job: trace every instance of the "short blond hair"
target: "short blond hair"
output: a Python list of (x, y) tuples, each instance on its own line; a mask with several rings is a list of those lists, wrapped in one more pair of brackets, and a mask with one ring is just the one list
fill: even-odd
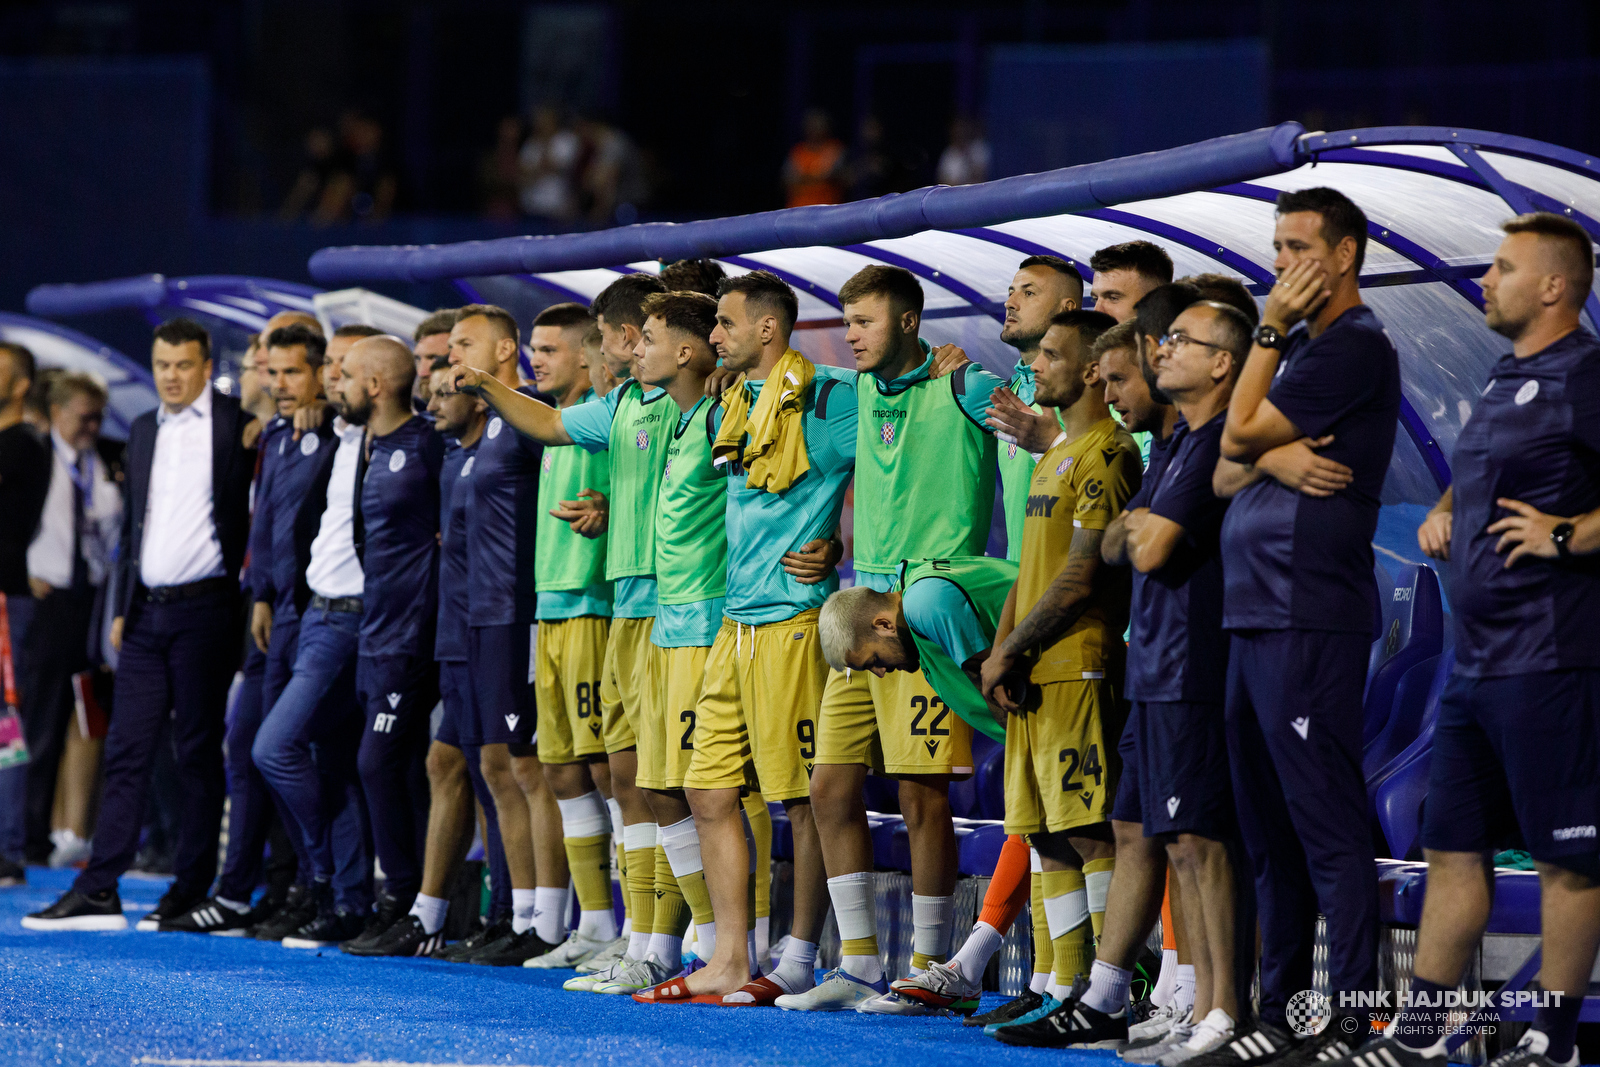
[(818, 627), (819, 639), (824, 658), (834, 670), (845, 671), (847, 654), (872, 640), (874, 619), (892, 603), (888, 594), (876, 591), (863, 585), (836, 591), (827, 598), (819, 613)]

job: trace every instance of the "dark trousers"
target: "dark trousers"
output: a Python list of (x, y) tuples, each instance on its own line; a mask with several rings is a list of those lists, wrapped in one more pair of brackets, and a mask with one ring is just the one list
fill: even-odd
[(292, 676), (258, 728), (251, 757), (304, 842), (313, 878), (333, 882), (337, 906), (346, 911), (363, 911), (371, 905), (370, 846), (366, 811), (356, 771), (356, 755), (360, 740), (361, 716), (353, 695), (360, 615), (309, 609), (302, 618)]
[(227, 692), (237, 659), (238, 593), (225, 592), (169, 604), (134, 603), (126, 616), (115, 684), (115, 705), (105, 746), (103, 799), (91, 859), (74, 886), (89, 895), (112, 889), (136, 856), (162, 720), (170, 717), (176, 781), (181, 797), (172, 891), (197, 898), (208, 890), (215, 875), (225, 785), (222, 749)]
[[(269, 640), (269, 653), (263, 653), (248, 637), (242, 680), (228, 721), (225, 745), (228, 771), (229, 821), (228, 847), (217, 895), (230, 901), (249, 902), (263, 872), (263, 855), (277, 818), (278, 825), (287, 820), (277, 809), (280, 804), (255, 765), (251, 750), (267, 709), (271, 707), (266, 687), (270, 653), (276, 652), (292, 661), (299, 628), (298, 618), (292, 616), (288, 622), (273, 627)], [(273, 841), (269, 882), (282, 889), (295, 879), (303, 846), (291, 843), (300, 835), (282, 832)], [(309, 872), (309, 856), (304, 861)]]
[(1328, 927), (1330, 989), (1337, 1006), (1339, 992), (1376, 990), (1378, 917), (1376, 873), (1362, 770), (1362, 699), (1370, 644), (1367, 634), (1288, 630), (1234, 633), (1231, 643), (1226, 714), (1228, 749), (1241, 834), (1253, 868), (1262, 935), (1260, 1019), (1283, 1029), (1289, 997), (1311, 987), (1316, 917), (1320, 908)]
[(77, 709), (72, 677), (89, 666), (88, 641), (94, 617), (95, 589), (57, 589), (44, 599), (35, 601), (34, 616), (22, 648), (17, 679), (30, 757), (27, 792), (26, 823), (27, 852), (36, 856), (50, 852), (49, 837), (57, 777), (67, 731)]
[[(0, 857), (20, 862), (24, 856), (26, 803), (30, 764), (0, 770)], [(36, 602), (27, 592), (7, 595), (7, 614), (13, 650), (14, 667), (19, 673), (22, 669), (22, 648), (35, 611)]]
[(360, 656), (357, 677), (358, 697), (366, 717), (358, 755), (359, 774), (371, 822), (374, 848), (385, 875), (385, 892), (394, 897), (413, 897), (420, 887), (429, 809), (429, 789), (425, 765), (430, 717), (438, 692), (435, 663), (417, 656)]

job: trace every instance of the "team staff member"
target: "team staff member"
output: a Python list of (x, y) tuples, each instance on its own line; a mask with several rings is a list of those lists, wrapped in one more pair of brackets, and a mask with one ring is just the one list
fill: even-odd
[(151, 363), (161, 407), (138, 418), (129, 430), (128, 493), (119, 558), (123, 571), (111, 642), (121, 650), (116, 683), (117, 709), (106, 744), (102, 811), (89, 864), (57, 902), (24, 920), (33, 929), (124, 929), (126, 924), (116, 886), (137, 850), (150, 774), (162, 722), (171, 716), (176, 769), (183, 797), (174, 882), (143, 923), (153, 927), (182, 913), (206, 894), (214, 877), (225, 786), (221, 753), (227, 689), (238, 658), (239, 573), (248, 538), (248, 493), (255, 455), (241, 443), (247, 419), (236, 400), (211, 390), (210, 335), (197, 322), (180, 318), (163, 323), (155, 332)]
[[(277, 410), (258, 440), (260, 460), (250, 538), (251, 641), (264, 666), (256, 700), (238, 699), (226, 736), (230, 801), (227, 857), (214, 895), (165, 925), (163, 929), (203, 933), (239, 933), (265, 919), (288, 898), (267, 899), (254, 911), (248, 906), (261, 872), (261, 857), (275, 809), (287, 831), (309, 885), (311, 865), (295, 823), (255, 765), (250, 752), (262, 722), (291, 676), (300, 624), (295, 599), (299, 576), (293, 538), (296, 514), (324, 455), (321, 449), (333, 447), (332, 413), (318, 402), (321, 392), (319, 373), (326, 347), (321, 332), (299, 322), (272, 330), (263, 340), (267, 384)], [(294, 440), (294, 415), (302, 406), (315, 404), (326, 413), (325, 425)]]
[(356, 683), (365, 722), (357, 758), (359, 776), (371, 823), (374, 854), (385, 874), (382, 902), (394, 921), (409, 912), (420, 884), (427, 825), (428, 796), (425, 762), (429, 713), (436, 702), (437, 684), (432, 658), (436, 602), (439, 477), (445, 445), (428, 420), (415, 415), (410, 404), (415, 366), (405, 342), (388, 335), (360, 340), (346, 355), (340, 381), (346, 419), (367, 429), (366, 466), (358, 499), (364, 584)]
[[(978, 366), (962, 366), (946, 381), (930, 379), (934, 351), (919, 338), (923, 293), (914, 276), (901, 268), (873, 266), (856, 273), (839, 291), (869, 422), (857, 422), (857, 498), (875, 505), (858, 509), (855, 521), (855, 563), (859, 582), (880, 590), (892, 586), (901, 559), (983, 553), (994, 506), (995, 443), (981, 421), (990, 394), (1004, 383)], [(920, 674), (881, 678), (832, 672), (829, 677), (818, 724), (817, 766), (811, 789), (829, 874), (829, 891), (845, 945), (842, 965), (821, 987), (776, 1003), (791, 1010), (842, 1010), (887, 993), (877, 949), (871, 847), (861, 789), (870, 765), (899, 779), (900, 801), (912, 842), (915, 945), (911, 966), (918, 971), (947, 953), (956, 863), (955, 841), (947, 794), (950, 778), (971, 773), (971, 726), (945, 706)], [(916, 522), (901, 521), (909, 513), (927, 517)]]
[(1451, 456), (1453, 482), (1417, 533), (1426, 554), (1450, 562), (1456, 632), (1456, 669), (1441, 701), (1422, 837), (1429, 866), (1412, 993), (1432, 1003), (1404, 1009), (1386, 1035), (1341, 1064), (1444, 1064), (1450, 1026), (1442, 995), (1456, 988), (1489, 919), (1493, 883), (1492, 852), (1519, 830), (1540, 872), (1543, 926), (1539, 987), (1560, 994), (1560, 1003), (1542, 1006), (1515, 1050), (1499, 1058), (1531, 1067), (1577, 1064), (1576, 1032), (1600, 935), (1600, 850), (1593, 828), (1600, 797), (1600, 655), (1591, 624), (1600, 606), (1600, 367), (1600, 342), (1580, 324), (1580, 312), (1593, 284), (1594, 246), (1586, 230), (1566, 217), (1540, 212), (1513, 218), (1483, 282), (1486, 325), (1512, 342), (1512, 351), (1495, 365)]
[[(484, 778), (493, 795), (511, 874), (512, 913), (510, 930), (465, 958), (486, 965), (518, 966), (551, 950), (555, 916), (549, 916), (542, 934), (533, 929), (540, 866), (548, 864), (558, 877), (564, 862), (559, 842), (559, 814), (532, 745), (537, 717), (530, 667), (536, 610), (534, 579), (540, 465), (544, 451), (539, 443), (513, 431), (497, 412), (490, 412), (468, 476), (465, 532), (468, 566), (467, 699)], [(520, 331), (513, 317), (498, 306), (474, 304), (461, 308), (450, 334), (450, 362), (470, 366), (524, 396), (535, 393), (523, 384), (519, 369)]]
[[(853, 375), (813, 364), (788, 344), (799, 310), (794, 290), (769, 272), (758, 270), (720, 282), (716, 326), (709, 338), (725, 370), (737, 375), (714, 410), (713, 460), (726, 474), (727, 581), (724, 617), (707, 656), (704, 685), (695, 712), (694, 752), (684, 782), (704, 860), (705, 877), (720, 934), (706, 968), (636, 995), (636, 999), (679, 1000), (700, 996), (728, 1006), (770, 1004), (781, 995), (810, 989), (826, 906), (822, 856), (807, 783), (817, 752), (816, 719), (827, 672), (816, 634), (817, 610), (838, 581), (833, 570), (843, 548), (833, 539), (852, 472), (856, 406)], [(740, 793), (751, 784), (789, 812), (794, 840), (794, 916), (790, 941), (770, 976), (753, 979), (748, 949), (750, 852)]]
[(1222, 572), (1219, 535), (1227, 503), (1214, 496), (1211, 483), (1232, 383), (1250, 345), (1249, 319), (1230, 306), (1201, 301), (1175, 318), (1153, 360), (1159, 386), (1182, 412), (1162, 467), (1151, 472), (1102, 540), (1104, 563), (1133, 566), (1132, 650), (1126, 686), (1134, 708), (1123, 737), (1124, 772), (1113, 813), (1119, 860), (1106, 927), (1087, 992), (1039, 1021), (998, 1032), (1005, 1043), (1053, 1047), (1100, 1047), (1128, 1040), (1127, 997), (1134, 959), (1156, 913), (1163, 870), (1169, 863), (1182, 888), (1190, 947), (1197, 969), (1196, 1029), (1155, 1062), (1170, 1067), (1217, 1047), (1231, 1038), (1240, 1009), (1233, 982), (1234, 929), (1233, 883), (1227, 845), (1235, 836), (1223, 719), (1227, 648), (1221, 628)]
[[(1377, 608), (1371, 544), (1401, 400), (1397, 355), (1375, 314), (1361, 302), (1358, 281), (1367, 238), (1366, 216), (1344, 194), (1325, 188), (1283, 192), (1278, 199), (1274, 243), (1279, 280), (1269, 293), (1251, 351), (1230, 402), (1221, 451), (1226, 460), (1247, 462), (1296, 439), (1334, 437), (1322, 454), (1352, 469), (1350, 486), (1324, 498), (1296, 492), (1270, 478), (1258, 478), (1235, 496), (1224, 527), (1225, 627), (1232, 631), (1227, 704), (1228, 745), (1242, 836), (1254, 867), (1262, 939), (1260, 1017), (1257, 1030), (1193, 1062), (1199, 1067), (1225, 1062), (1240, 1067), (1285, 1056), (1307, 1063), (1347, 1036), (1340, 1018), (1305, 1043), (1295, 1041), (1284, 1014), (1289, 997), (1309, 986), (1316, 915), (1320, 907), (1328, 922), (1330, 995), (1376, 988), (1377, 878), (1366, 822), (1367, 798), (1361, 771), (1361, 692)], [(1353, 1016), (1355, 1032), (1366, 1032), (1366, 1018)]]
[(416, 378), (413, 389), (413, 406), (419, 415), (434, 415), (428, 406), (430, 382), (434, 363), (439, 359), (448, 356), (450, 334), (458, 315), (458, 308), (441, 308), (424, 318), (414, 329), (412, 348)]
[[(657, 818), (669, 871), (682, 871), (695, 896), (704, 897), (704, 880), (692, 815), (682, 789), (694, 749), (695, 713), (705, 676), (706, 659), (724, 613), (726, 582), (726, 477), (712, 460), (714, 402), (703, 395), (705, 382), (718, 363), (709, 339), (716, 324), (716, 300), (698, 292), (669, 292), (647, 297), (636, 366), (642, 388), (663, 390), (670, 399), (672, 420), (662, 431), (668, 442), (654, 517), (652, 573), (656, 576), (658, 609), (643, 681), (649, 691), (637, 720), (640, 783)], [(594, 990), (603, 993), (637, 993), (677, 974), (687, 920), (678, 879), (659, 878), (662, 890), (645, 945)], [(764, 857), (753, 855), (757, 870)], [(714, 946), (714, 927), (706, 944)]]
[[(1007, 832), (1026, 833), (1042, 860), (1044, 907), (1052, 940), (1053, 973), (1041, 1010), (1062, 999), (1093, 957), (1093, 932), (1103, 911), (1114, 858), (1107, 821), (1119, 767), (1108, 739), (1120, 737), (1123, 714), (1120, 707), (1123, 652), (1119, 638), (1127, 620), (1127, 579), (1097, 572), (1102, 532), (1139, 484), (1140, 466), (1135, 442), (1108, 414), (1092, 344), (1116, 322), (1103, 313), (1075, 311), (1056, 316), (1035, 361), (1037, 400), (1059, 407), (1063, 430), (1037, 463), (1032, 481), (1019, 578), (982, 673), (985, 695), (1009, 713), (1006, 720)], [(1016, 701), (1000, 683), (1013, 672), (1039, 686), (1036, 694), (1019, 684), (1011, 688), (1026, 697)]]
[[(469, 590), (466, 527), (471, 475), (487, 421), (486, 405), (477, 398), (430, 388), (429, 410), (436, 430), (447, 442), (440, 474), (440, 547), (438, 607), (434, 657), (438, 666), (443, 715), (427, 754), (430, 806), (422, 884), (408, 915), (369, 944), (346, 943), (341, 950), (357, 956), (414, 956), (435, 954), (443, 949), (443, 928), (448, 912), (450, 886), (472, 840), (474, 793), (483, 804), (486, 854), (490, 870), (489, 927), (510, 918), (511, 888), (493, 800), (479, 770), (479, 732), (470, 704), (467, 647)], [(433, 360), (434, 385), (442, 385), (451, 364), (441, 355)]]

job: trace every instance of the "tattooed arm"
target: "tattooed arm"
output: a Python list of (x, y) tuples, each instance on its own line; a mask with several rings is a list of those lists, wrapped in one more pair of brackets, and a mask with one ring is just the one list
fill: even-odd
[(1006, 710), (1013, 711), (1017, 708), (999, 682), (1013, 672), (1025, 654), (1048, 646), (1067, 631), (1090, 605), (1095, 576), (1101, 563), (1101, 548), (1104, 530), (1076, 529), (1073, 535), (1065, 564), (1027, 616), (1020, 620), (1007, 636), (1000, 638), (982, 668), (983, 696)]

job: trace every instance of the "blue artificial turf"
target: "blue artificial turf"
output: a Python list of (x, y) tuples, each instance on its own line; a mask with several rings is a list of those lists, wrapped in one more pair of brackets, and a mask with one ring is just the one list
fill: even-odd
[[(472, 967), (425, 960), (356, 959), (334, 951), (298, 951), (247, 939), (152, 933), (38, 933), (20, 928), (21, 915), (46, 905), (69, 885), (72, 873), (30, 868), (27, 888), (0, 890), (0, 1065), (169, 1063), (187, 1061), (538, 1065), (545, 1067), (722, 1067), (751, 1064), (803, 1067), (956, 1067), (980, 1058), (995, 1065), (1050, 1062), (1109, 1067), (1117, 1058), (1110, 1052), (1056, 1052), (1009, 1048), (951, 1019), (893, 1018), (846, 1013), (813, 1015), (765, 1009), (638, 1005), (629, 998), (565, 992), (559, 986), (572, 972)], [(130, 922), (156, 903), (166, 883), (124, 878), (121, 891)], [(984, 1011), (1001, 998), (986, 996)]]

